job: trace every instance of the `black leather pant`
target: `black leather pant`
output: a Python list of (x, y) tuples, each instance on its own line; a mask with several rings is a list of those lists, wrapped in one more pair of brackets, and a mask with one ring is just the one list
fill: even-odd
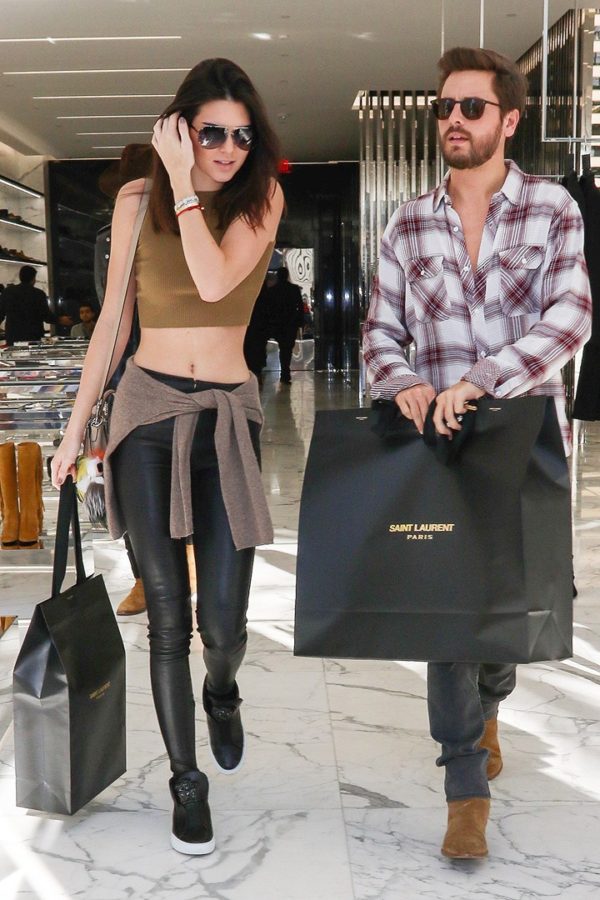
[[(112, 458), (114, 484), (144, 586), (149, 624), (151, 685), (160, 727), (174, 774), (196, 768), (195, 739), (195, 704), (189, 664), (189, 655), (193, 626), (185, 541), (171, 538), (169, 529), (172, 444), (174, 422), (173, 418), (135, 429), (116, 450)], [(197, 626), (203, 642), (208, 691), (215, 695), (226, 695), (231, 691), (246, 648), (246, 617), (254, 554), (254, 548), (237, 551), (234, 546), (222, 496), (214, 440), (216, 409), (200, 412), (191, 452), (191, 482), (194, 531), (194, 550), (197, 574)], [(186, 393), (214, 387), (232, 390), (236, 385), (218, 385), (181, 377), (148, 372), (153, 376)], [(254, 448), (259, 459), (259, 424), (250, 422), (249, 427)]]

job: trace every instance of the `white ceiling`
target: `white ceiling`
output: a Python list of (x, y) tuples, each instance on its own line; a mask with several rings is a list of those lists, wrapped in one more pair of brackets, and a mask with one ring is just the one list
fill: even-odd
[[(441, 42), (441, 9), (445, 6), (445, 45), (478, 45), (481, 0), (341, 0), (238, 0), (0, 0), (0, 139), (23, 153), (46, 154), (61, 158), (116, 157), (125, 143), (148, 141), (153, 118), (163, 110), (188, 69), (201, 58), (227, 56), (245, 68), (263, 96), (280, 135), (285, 156), (296, 161), (356, 159), (358, 151), (356, 116), (350, 109), (359, 89), (418, 89), (434, 87)], [(543, 0), (486, 0), (484, 44), (515, 59), (541, 36)], [(181, 36), (178, 40), (17, 42), (13, 39), (154, 36)], [(562, 0), (550, 0), (551, 23), (574, 4)], [(88, 95), (121, 95), (126, 94), (162, 94), (168, 97), (118, 97), (91, 99)], [(123, 71), (91, 74), (83, 69), (118, 69)], [(81, 95), (86, 99), (42, 99), (38, 98)], [(260, 32), (272, 36), (268, 41), (253, 36)], [(101, 116), (105, 118), (58, 118), (66, 116)], [(10, 74), (44, 71), (51, 74)], [(159, 72), (170, 67), (184, 71)]]

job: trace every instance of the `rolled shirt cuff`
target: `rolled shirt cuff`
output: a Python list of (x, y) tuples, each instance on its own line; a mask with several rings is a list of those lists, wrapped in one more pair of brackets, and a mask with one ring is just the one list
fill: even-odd
[(428, 383), (417, 375), (412, 373), (393, 378), (380, 385), (370, 387), (369, 393), (373, 399), (381, 399), (394, 400), (397, 394), (404, 390), (420, 384), (426, 384)]
[(500, 374), (500, 365), (492, 358), (485, 358), (480, 360), (469, 370), (462, 376), (461, 381), (465, 381), (473, 384), (485, 391), (489, 395), (494, 396), (495, 387)]

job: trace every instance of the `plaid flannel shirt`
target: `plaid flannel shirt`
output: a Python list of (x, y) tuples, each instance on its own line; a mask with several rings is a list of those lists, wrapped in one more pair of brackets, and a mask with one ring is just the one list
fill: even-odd
[(462, 224), (447, 192), (448, 175), (435, 191), (403, 204), (390, 219), (383, 236), (378, 272), (367, 319), (363, 327), (363, 346), (372, 398), (394, 398), (402, 389), (428, 382), (438, 393), (463, 379), (477, 385), (496, 398), (538, 394), (554, 396), (567, 451), (570, 445), (570, 431), (566, 417), (561, 369), (588, 339), (591, 328), (591, 293), (583, 251), (583, 222), (577, 205), (563, 187), (524, 173), (510, 161), (504, 185), (492, 198), (482, 236), (477, 270), (473, 273), (462, 230)]

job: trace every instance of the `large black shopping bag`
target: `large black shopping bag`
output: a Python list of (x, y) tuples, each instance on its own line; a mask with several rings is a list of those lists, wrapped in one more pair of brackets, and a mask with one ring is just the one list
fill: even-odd
[(553, 400), (543, 396), (501, 401), (481, 399), (468, 434), (455, 458), (427, 447), (410, 421), (400, 420), (387, 440), (374, 433), (377, 411), (360, 409), (317, 412), (301, 500), (297, 577), (295, 654), (309, 656), (475, 662), (522, 662), (566, 658), (572, 653), (572, 569), (569, 477)]
[[(124, 773), (126, 766), (125, 709), (125, 653), (118, 626), (101, 576), (87, 578), (84, 569), (74, 487), (69, 477), (61, 489), (57, 526), (51, 598), (37, 605), (14, 668), (13, 687), (17, 806), (71, 815)], [(77, 579), (75, 586), (60, 592), (66, 569), (70, 522), (74, 537)]]

